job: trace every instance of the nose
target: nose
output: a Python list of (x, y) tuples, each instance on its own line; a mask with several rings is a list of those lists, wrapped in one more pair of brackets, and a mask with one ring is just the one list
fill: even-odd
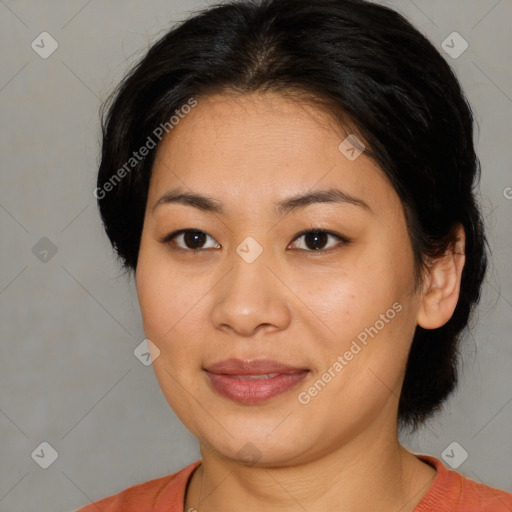
[(220, 330), (235, 332), (238, 336), (251, 337), (260, 331), (271, 332), (285, 329), (290, 325), (293, 310), (290, 300), (292, 294), (279, 277), (279, 272), (274, 269), (263, 255), (250, 264), (235, 254), (233, 260), (233, 266), (226, 276), (214, 289), (216, 294), (211, 316), (214, 327)]

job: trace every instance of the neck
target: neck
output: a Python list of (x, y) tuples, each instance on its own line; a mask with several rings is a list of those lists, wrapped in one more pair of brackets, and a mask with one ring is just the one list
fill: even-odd
[(227, 512), (243, 510), (247, 512), (270, 510), (277, 512), (304, 510), (311, 512), (330, 510), (338, 510), (344, 512), (366, 512), (370, 510), (412, 512), (432, 485), (437, 471), (417, 458), (399, 444), (397, 433), (381, 430), (376, 434), (358, 436), (337, 450), (315, 456), (296, 464), (289, 461), (278, 465), (274, 464), (248, 466), (236, 461), (224, 458), (204, 446), (201, 449), (203, 463), (195, 472), (188, 488), (185, 503), (185, 510), (195, 509), (199, 512), (223, 511)]

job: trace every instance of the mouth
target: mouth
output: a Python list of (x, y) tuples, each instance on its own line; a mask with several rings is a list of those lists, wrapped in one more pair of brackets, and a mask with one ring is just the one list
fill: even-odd
[(307, 369), (285, 365), (276, 361), (268, 360), (249, 360), (229, 359), (207, 366), (204, 370), (208, 378), (209, 383), (215, 392), (235, 402), (245, 404), (262, 404), (294, 388), (311, 372)]

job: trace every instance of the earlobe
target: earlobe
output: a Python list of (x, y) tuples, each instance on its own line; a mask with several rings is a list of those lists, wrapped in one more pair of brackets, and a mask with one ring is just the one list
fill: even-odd
[(434, 262), (426, 279), (417, 318), (418, 325), (426, 329), (433, 329), (443, 326), (451, 317), (456, 307), (459, 297), (462, 271), (465, 263), (465, 234), (462, 226), (458, 226), (456, 233), (456, 241), (447, 249), (446, 253)]

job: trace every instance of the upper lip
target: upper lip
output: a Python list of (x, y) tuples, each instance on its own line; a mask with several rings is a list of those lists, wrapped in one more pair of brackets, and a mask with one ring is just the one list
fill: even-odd
[(205, 367), (206, 370), (212, 373), (231, 375), (260, 375), (277, 373), (278, 374), (291, 374), (300, 372), (306, 370), (305, 368), (294, 367), (272, 360), (267, 359), (245, 360), (231, 358), (214, 363)]

